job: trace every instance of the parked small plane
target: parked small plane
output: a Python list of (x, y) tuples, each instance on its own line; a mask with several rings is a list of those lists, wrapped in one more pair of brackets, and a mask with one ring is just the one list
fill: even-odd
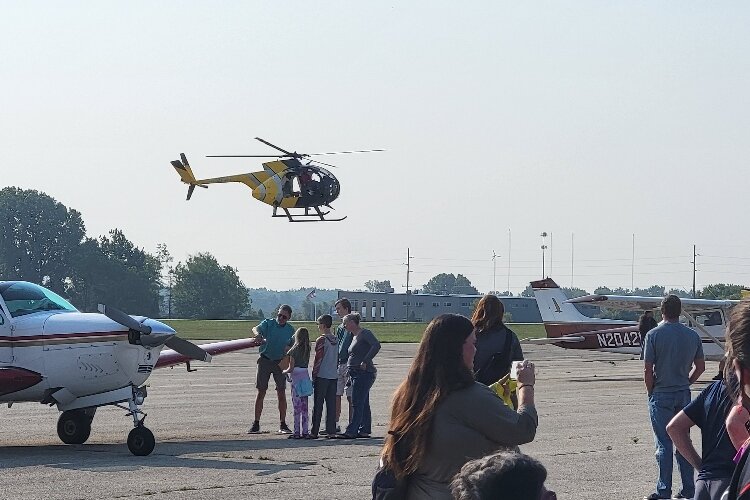
[[(545, 339), (526, 339), (527, 343), (550, 343), (560, 347), (572, 349), (590, 349), (612, 352), (639, 355), (641, 351), (641, 341), (637, 323), (632, 321), (613, 320), (588, 317), (580, 312), (575, 304), (590, 304), (614, 309), (635, 311), (658, 310), (663, 297), (624, 296), (610, 295), (589, 295), (569, 300), (562, 290), (550, 277), (542, 280), (530, 282), (532, 287), (547, 335)], [(705, 359), (719, 361), (724, 357), (724, 336), (729, 310), (740, 301), (732, 300), (716, 300), (683, 298), (681, 321), (698, 332), (702, 339)]]
[(9, 407), (18, 402), (36, 402), (56, 406), (61, 412), (57, 426), (58, 437), (66, 444), (82, 444), (88, 439), (96, 409), (101, 406), (111, 405), (126, 409), (134, 425), (127, 438), (128, 449), (135, 455), (149, 455), (156, 445), (153, 433), (143, 425), (146, 414), (140, 408), (147, 394), (145, 384), (153, 369), (186, 363), (190, 372), (190, 360), (211, 361), (211, 356), (259, 345), (252, 339), (241, 339), (198, 346), (178, 337), (172, 328), (156, 320), (126, 314), (113, 308), (100, 305), (101, 314), (80, 312), (62, 297), (43, 287), (23, 281), (0, 281), (0, 402), (7, 402)]

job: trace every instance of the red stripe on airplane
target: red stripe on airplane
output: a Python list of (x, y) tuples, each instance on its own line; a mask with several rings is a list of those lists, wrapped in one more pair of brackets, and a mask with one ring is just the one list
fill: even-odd
[(21, 368), (9, 367), (7, 368), (0, 368), (0, 396), (20, 391), (37, 384), (42, 380), (42, 376), (38, 373)]
[(615, 322), (611, 323), (586, 323), (582, 322), (570, 323), (549, 323), (545, 322), (544, 325), (548, 338), (555, 338), (567, 335), (583, 332), (594, 332), (600, 330), (610, 330), (614, 328), (636, 326), (638, 324), (631, 322), (623, 322), (619, 323)]
[(111, 332), (100, 332), (78, 333), (51, 334), (49, 335), (30, 335), (0, 336), (0, 341), (11, 342), (38, 341), (39, 340), (61, 340), (78, 338), (95, 337), (122, 336), (127, 336), (128, 331), (113, 331)]

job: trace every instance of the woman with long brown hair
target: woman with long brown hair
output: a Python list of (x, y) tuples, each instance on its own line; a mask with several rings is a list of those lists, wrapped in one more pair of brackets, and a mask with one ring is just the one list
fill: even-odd
[(487, 387), (475, 381), (472, 373), (476, 338), (472, 322), (460, 315), (446, 314), (433, 319), (424, 332), (420, 346), (406, 378), (400, 385), (394, 394), (390, 427), (382, 454), (383, 464), (399, 479), (408, 478), (408, 499), (451, 499), (449, 484), (452, 478), (468, 460), (481, 457), (503, 448), (513, 447), (533, 440), (538, 422), (534, 401), (534, 368), (532, 363), (525, 362), (520, 365), (518, 371), (519, 408), (516, 412), (509, 408)]
[(471, 320), (474, 326), (477, 338), (476, 346), (477, 352), (474, 360), (473, 369), (476, 380), (486, 385), (492, 384), (506, 375), (510, 372), (512, 362), (523, 360), (523, 354), (519, 340), (514, 332), (503, 323), (504, 307), (498, 296), (492, 295), (485, 295), (478, 302)]
[(750, 462), (748, 458), (750, 447), (750, 414), (748, 410), (750, 406), (750, 300), (744, 300), (739, 304), (733, 307), (729, 321), (726, 336), (727, 351), (724, 378), (729, 381), (732, 374), (737, 378), (738, 386), (732, 395), (735, 405), (730, 411), (725, 423), (728, 435), (738, 452), (734, 459), (737, 464), (729, 486), (727, 498), (731, 500), (747, 500), (750, 496)]

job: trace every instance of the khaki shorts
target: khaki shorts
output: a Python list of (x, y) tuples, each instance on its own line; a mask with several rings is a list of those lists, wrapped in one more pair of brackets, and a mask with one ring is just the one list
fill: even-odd
[(258, 358), (257, 364), (256, 383), (256, 388), (264, 391), (268, 389), (270, 376), (273, 375), (277, 391), (285, 391), (286, 383), (286, 379), (279, 364), (279, 360), (271, 360), (262, 356)]
[(345, 363), (338, 366), (337, 373), (338, 373), (336, 395), (339, 396), (346, 394), (347, 397), (351, 397), (352, 393), (351, 383), (346, 384), (349, 380), (348, 372), (348, 368)]

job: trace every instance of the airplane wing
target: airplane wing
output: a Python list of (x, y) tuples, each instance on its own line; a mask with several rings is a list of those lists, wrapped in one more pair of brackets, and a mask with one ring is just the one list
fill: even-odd
[[(568, 303), (579, 304), (583, 303), (621, 310), (641, 311), (659, 309), (661, 305), (662, 297), (656, 297), (632, 296), (610, 295), (600, 295), (595, 294), (580, 297), (567, 300)], [(709, 310), (728, 309), (740, 302), (736, 300), (724, 300), (681, 298), (682, 310), (692, 313), (698, 313)]]
[[(200, 348), (204, 350), (213, 356), (235, 351), (254, 347), (258, 346), (262, 343), (252, 338), (239, 339), (205, 344), (201, 344)], [(157, 362), (154, 368), (160, 368), (172, 366), (192, 361), (192, 359), (171, 349), (166, 349), (161, 352)]]

